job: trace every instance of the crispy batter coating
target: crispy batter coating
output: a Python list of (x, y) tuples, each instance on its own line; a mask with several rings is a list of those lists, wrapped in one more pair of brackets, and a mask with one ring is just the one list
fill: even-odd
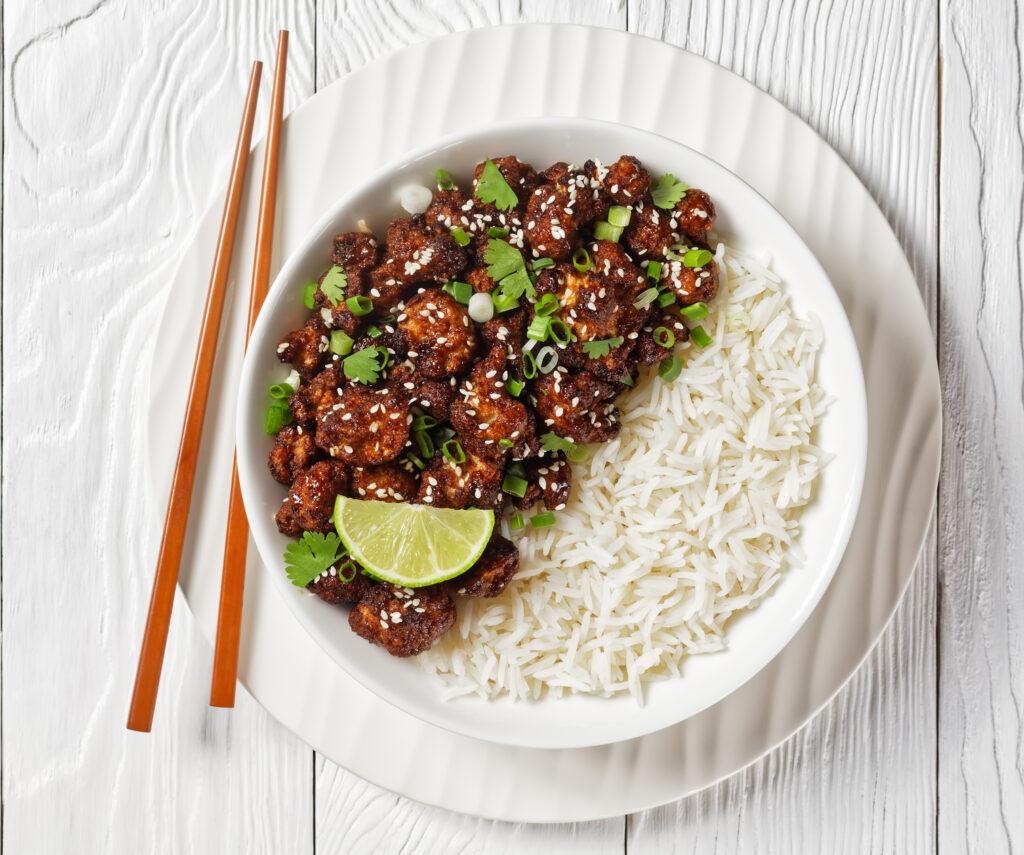
[(489, 293), (493, 291), (497, 284), (493, 278), (487, 273), (486, 266), (478, 266), (466, 273), (464, 277), (466, 282), (471, 285), (475, 293)]
[(337, 401), (318, 423), (316, 434), (317, 444), (331, 456), (357, 466), (366, 466), (387, 462), (398, 456), (408, 440), (411, 417), (408, 400), (387, 386), (377, 389), (367, 387), (359, 383), (353, 383), (343, 388)]
[(457, 277), (465, 266), (467, 257), (465, 252), (447, 232), (427, 228), (424, 216), (402, 218), (391, 221), (387, 231), (385, 261), (371, 272), (369, 295), (378, 311), (390, 311), (414, 285), (421, 283), (443, 283)]
[(567, 501), (571, 491), (572, 474), (570, 465), (561, 452), (556, 452), (553, 456), (525, 461), (524, 467), (528, 486), (525, 495), (514, 502), (515, 506), (521, 510), (526, 510), (542, 499), (547, 510), (561, 510)]
[[(672, 261), (663, 267), (663, 282), (671, 287), (683, 307), (702, 301), (707, 303), (716, 296), (719, 283), (719, 275), (717, 263), (713, 259), (704, 266), (697, 268), (686, 267), (679, 261)], [(690, 249), (708, 249), (703, 245), (695, 245)]]
[(336, 568), (332, 567), (307, 585), (307, 589), (326, 602), (337, 605), (352, 603), (356, 603), (368, 594), (370, 590), (379, 584), (361, 572), (357, 572), (355, 576), (350, 582), (346, 582), (337, 572)]
[(338, 398), (338, 389), (344, 382), (338, 363), (332, 363), (319, 372), (313, 379), (301, 385), (288, 401), (297, 422), (305, 426), (315, 427), (315, 422), (326, 413)]
[(306, 468), (320, 456), (320, 451), (316, 446), (313, 435), (300, 425), (290, 425), (280, 429), (275, 438), (275, 443), (268, 457), (268, 466), (273, 477), (284, 485), (290, 485), (300, 470)]
[(615, 204), (627, 206), (634, 204), (645, 196), (650, 188), (651, 180), (651, 175), (636, 157), (628, 155), (624, 155), (609, 166), (603, 181), (603, 186)]
[(277, 354), (281, 362), (291, 363), (303, 379), (310, 379), (317, 373), (329, 357), (329, 347), (328, 330), (319, 314), (314, 314), (309, 318), (304, 326), (287, 334), (278, 347)]
[(387, 463), (364, 467), (354, 467), (351, 473), (351, 494), (356, 498), (394, 503), (411, 502), (417, 492), (418, 487), (415, 475), (399, 463)]
[(540, 375), (533, 383), (531, 400), (546, 430), (578, 443), (604, 442), (613, 437), (619, 431), (618, 412), (611, 402), (618, 390), (614, 384), (604, 382), (585, 372), (572, 373), (560, 366), (548, 375)]
[(532, 248), (532, 258), (549, 257), (557, 261), (567, 261), (574, 248), (577, 230), (584, 224), (602, 215), (607, 207), (597, 169), (589, 160), (582, 170), (570, 170), (551, 183), (540, 185), (529, 198), (525, 217), (527, 238)]
[(449, 595), (438, 586), (417, 589), (401, 588), (388, 584), (373, 586), (349, 613), (349, 625), (354, 632), (371, 643), (381, 645), (393, 656), (406, 657), (418, 654), (430, 648), (434, 641), (450, 629), (454, 623), (456, 614), (454, 603)]
[(490, 347), (504, 347), (508, 352), (521, 353), (526, 340), (525, 336), (528, 323), (528, 317), (526, 311), (522, 308), (495, 315), (491, 320), (479, 326), (480, 335)]
[(417, 372), (431, 379), (445, 379), (462, 374), (471, 362), (476, 352), (477, 336), (466, 309), (448, 294), (437, 287), (421, 292), (406, 302), (403, 310), (397, 317), (398, 332), (405, 338), (407, 356), (415, 364)]
[(294, 536), (304, 531), (327, 533), (333, 529), (332, 514), (337, 495), (347, 493), (349, 485), (349, 471), (341, 462), (322, 460), (299, 472), (291, 486), (283, 503), (276, 516), (278, 527), (284, 534)]
[(509, 377), (506, 367), (506, 349), (494, 346), (485, 358), (478, 361), (459, 387), (457, 396), (450, 409), (450, 420), (464, 449), (492, 459), (503, 459), (508, 450), (523, 446), (531, 440), (533, 422), (524, 404), (509, 395), (505, 385)]
[(648, 365), (659, 362), (672, 354), (673, 349), (661, 346), (654, 340), (653, 333), (656, 328), (663, 327), (670, 331), (674, 334), (676, 343), (686, 342), (689, 337), (689, 331), (678, 312), (670, 310), (651, 314), (642, 329), (633, 356), (635, 360), (641, 364)]
[(518, 550), (513, 543), (495, 531), (481, 556), (468, 571), (445, 584), (457, 595), (469, 597), (495, 597), (501, 593), (516, 574), (520, 567)]
[(501, 463), (489, 458), (477, 456), (466, 450), (466, 459), (461, 465), (448, 460), (441, 455), (436, 455), (422, 474), (416, 502), (437, 507), (461, 509), (471, 507), (501, 510), (504, 503), (504, 495), (501, 490), (504, 473)]
[(630, 222), (623, 234), (623, 242), (630, 252), (640, 261), (647, 259), (661, 260), (673, 244), (672, 217), (673, 212), (659, 209), (649, 195), (635, 205)]
[(706, 242), (708, 234), (713, 226), (716, 215), (716, 209), (709, 195), (705, 192), (696, 188), (689, 188), (677, 204), (675, 208), (677, 222), (680, 229), (690, 240), (697, 242)]

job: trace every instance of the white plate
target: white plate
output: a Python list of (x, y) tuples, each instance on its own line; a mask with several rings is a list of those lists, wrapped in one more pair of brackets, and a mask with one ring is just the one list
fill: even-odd
[[(859, 355), (847, 319), (826, 274), (798, 235), (770, 204), (737, 177), (700, 154), (666, 138), (624, 126), (578, 118), (539, 118), (498, 123), (436, 141), (389, 164), (333, 205), (286, 261), (271, 289), (253, 332), (240, 383), (237, 432), (239, 477), (253, 536), (274, 585), (301, 624), (340, 666), (382, 698), (428, 722), (459, 733), (506, 744), (540, 748), (587, 747), (635, 738), (681, 721), (721, 700), (767, 664), (803, 624), (829, 583), (848, 540), (857, 508), (866, 457), (866, 409)], [(481, 159), (511, 152), (540, 169), (559, 160), (581, 163), (592, 156), (608, 164), (624, 152), (637, 156), (655, 175), (669, 171), (710, 193), (718, 210), (717, 236), (754, 253), (770, 252), (797, 313), (819, 318), (826, 336), (819, 360), (818, 382), (835, 400), (818, 430), (817, 443), (834, 456), (817, 485), (815, 502), (802, 514), (800, 544), (807, 560), (788, 570), (773, 592), (759, 607), (730, 625), (727, 651), (688, 658), (681, 677), (651, 682), (642, 707), (628, 693), (609, 698), (578, 695), (532, 702), (466, 697), (445, 701), (441, 682), (410, 659), (398, 659), (358, 637), (349, 628), (343, 612), (294, 587), (284, 574), (283, 550), (293, 540), (279, 533), (273, 519), (286, 490), (269, 475), (265, 462), (273, 441), (262, 429), (269, 385), (282, 382), (289, 369), (276, 358), (277, 344), (309, 316), (302, 302), (303, 284), (318, 277), (328, 263), (336, 233), (353, 230), (361, 218), (380, 236), (391, 218), (403, 214), (396, 196), (410, 182), (431, 186), (435, 169), (441, 165), (466, 182)], [(311, 160), (308, 168), (315, 173), (321, 165)]]
[[(767, 95), (720, 67), (663, 43), (619, 32), (568, 25), (527, 25), (469, 31), (413, 46), (344, 77), (295, 111), (286, 122), (275, 256), (280, 264), (331, 205), (373, 169), (430, 139), (499, 119), (536, 115), (584, 115), (654, 130), (708, 155), (754, 186), (787, 218), (821, 262), (846, 309), (860, 352), (868, 400), (868, 460), (860, 511), (845, 555), (822, 601), (790, 643), (757, 675), (719, 703), (676, 726), (617, 745), (558, 751), (511, 748), (451, 734), (395, 709), (353, 680), (313, 642), (268, 583), (251, 547), (240, 672), (244, 685), (274, 716), (324, 755), (371, 782), (420, 801), (475, 815), (513, 821), (568, 821), (620, 815), (678, 799), (755, 760), (794, 732), (841, 687), (877, 640), (910, 577), (930, 519), (937, 480), (941, 421), (934, 343), (911, 271), (884, 216), (849, 168), (810, 128)], [(234, 436), (235, 399), (255, 218), (257, 167), (250, 175), (221, 347), (181, 579), (183, 591), (204, 633), (211, 638), (215, 627), (221, 554)], [(191, 362), (221, 203), (219, 197), (198, 225), (196, 239), (177, 272), (155, 350), (149, 444), (154, 504), (165, 502), (187, 388), (187, 365)], [(311, 158), (324, 165), (319, 175), (305, 168)], [(871, 276), (864, 276), (865, 248), (870, 247)]]

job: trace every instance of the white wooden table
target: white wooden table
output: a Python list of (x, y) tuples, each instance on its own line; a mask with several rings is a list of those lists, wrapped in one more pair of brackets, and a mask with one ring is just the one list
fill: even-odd
[[(3, 7), (2, 823), (4, 853), (288, 852), (779, 852), (1024, 852), (1024, 315), (1021, 286), (1024, 218), (1024, 5), (1016, 0), (296, 0), (177, 2), (123, 0), (8, 0)], [(289, 109), (344, 73), (405, 44), (446, 31), (518, 20), (575, 21), (626, 29), (675, 43), (740, 73), (799, 113), (851, 163), (892, 222), (908, 254), (933, 320), (945, 392), (945, 451), (936, 527), (905, 599), (879, 647), (829, 707), (795, 737), (755, 765), (696, 796), (655, 811), (588, 824), (546, 827), (487, 822), (421, 806), (365, 783), (308, 749), (243, 693), (230, 715), (206, 707), (211, 652), (181, 603), (176, 611), (153, 735), (130, 734), (123, 728), (162, 514), (146, 500), (141, 434), (146, 414), (148, 354), (171, 269), (224, 176), (251, 58), (271, 59), (277, 27), (291, 29)]]

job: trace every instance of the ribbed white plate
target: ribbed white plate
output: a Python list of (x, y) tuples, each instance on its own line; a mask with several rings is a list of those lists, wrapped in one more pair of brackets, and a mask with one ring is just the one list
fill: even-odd
[[(938, 376), (930, 330), (914, 279), (892, 231), (865, 189), (838, 156), (800, 120), (736, 75), (670, 46), (620, 32), (565, 25), (528, 25), (471, 31), (414, 46), (346, 76), (300, 107), (286, 122), (281, 166), (275, 258), (279, 265), (331, 204), (371, 169), (436, 136), (522, 115), (578, 115), (621, 122), (670, 136), (718, 161), (767, 197), (798, 231), (826, 269), (843, 303), (858, 341), (868, 394), (869, 454), (861, 508), (846, 555), (822, 601), (792, 642), (761, 672), (736, 692), (681, 725), (610, 746), (557, 751), (505, 747), (458, 736), (424, 723), (373, 696), (333, 663), (296, 622), (250, 554), (241, 671), (242, 682), (269, 711), (318, 751), (370, 781), (412, 798), (466, 813), (515, 821), (568, 821), (620, 815), (679, 798), (743, 767), (793, 733), (840, 688), (876, 642), (909, 579), (928, 525), (937, 481), (941, 427)], [(236, 251), (233, 291), (226, 315), (182, 575), (182, 589), (205, 634), (213, 638), (234, 429), (233, 420), (256, 200), (254, 167)], [(154, 501), (163, 503), (171, 471), (220, 202), (206, 214), (176, 276), (155, 351), (149, 445)], [(864, 276), (864, 246), (870, 246), (872, 275)]]

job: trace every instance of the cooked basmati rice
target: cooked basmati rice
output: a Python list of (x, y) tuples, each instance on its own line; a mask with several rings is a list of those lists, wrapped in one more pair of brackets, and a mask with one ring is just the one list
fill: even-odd
[(798, 318), (790, 307), (781, 282), (765, 262), (719, 244), (716, 255), (722, 276), (719, 294), (702, 324), (714, 341), (703, 350), (691, 344), (679, 348), (688, 364), (671, 385), (649, 374), (619, 399), (623, 429), (614, 441), (592, 447), (589, 460), (573, 466), (573, 495), (553, 526), (511, 534), (521, 553), (521, 572), (499, 598), (461, 601), (456, 627), (418, 660), (442, 680), (447, 696), (536, 698), (574, 693), (609, 695), (628, 691), (641, 704), (646, 680), (679, 673), (685, 656), (723, 650), (730, 616), (755, 606), (777, 583), (788, 562), (801, 559), (797, 544), (799, 518), (828, 455), (813, 444), (814, 429), (829, 403), (814, 374), (822, 333), (816, 320)]

